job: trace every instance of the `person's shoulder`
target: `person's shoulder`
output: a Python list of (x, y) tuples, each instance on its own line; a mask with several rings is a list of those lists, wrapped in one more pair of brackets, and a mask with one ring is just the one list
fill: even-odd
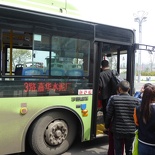
[(113, 95), (109, 98), (112, 100), (116, 100), (115, 99), (120, 97), (120, 95), (118, 93), (117, 95)]
[(103, 70), (101, 73), (100, 71), (100, 75), (108, 74), (112, 72), (110, 69), (105, 69), (107, 70)]
[(129, 94), (129, 97), (134, 100), (138, 100), (138, 98), (133, 96)]
[(111, 69), (107, 69), (103, 71), (105, 72), (103, 73), (108, 74), (112, 74), (112, 70)]
[(117, 70), (112, 70), (110, 71), (114, 74), (112, 75), (118, 75), (118, 74)]

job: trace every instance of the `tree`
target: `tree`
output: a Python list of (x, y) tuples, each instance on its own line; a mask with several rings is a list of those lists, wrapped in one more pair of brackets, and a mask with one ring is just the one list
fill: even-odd
[[(31, 50), (23, 49), (13, 49), (12, 54), (12, 69), (15, 70), (15, 66), (18, 64), (23, 64), (27, 61), (25, 60), (30, 60), (32, 57), (32, 51)], [(10, 51), (8, 51), (8, 58), (10, 58)]]

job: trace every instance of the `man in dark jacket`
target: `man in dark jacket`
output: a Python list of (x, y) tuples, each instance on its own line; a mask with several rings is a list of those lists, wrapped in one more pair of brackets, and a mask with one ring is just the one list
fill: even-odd
[(101, 63), (102, 68), (102, 72), (100, 74), (99, 84), (99, 88), (101, 92), (102, 105), (104, 120), (105, 122), (106, 112), (106, 108), (108, 101), (108, 100), (112, 94), (112, 83), (111, 85), (112, 72), (109, 67), (109, 62), (107, 60), (103, 60)]
[(105, 128), (108, 129), (109, 129), (111, 123), (111, 130), (113, 134), (114, 141), (115, 155), (121, 155), (123, 154), (122, 150), (123, 144), (125, 145), (125, 149), (126, 155), (132, 155), (132, 145), (134, 140), (136, 127), (134, 123), (133, 115), (134, 111), (134, 108), (140, 104), (140, 101), (132, 96), (129, 95), (128, 92), (130, 88), (130, 86), (129, 82), (124, 80), (119, 83), (118, 86), (119, 95), (116, 95), (112, 97), (109, 99), (109, 103), (107, 108), (107, 112), (105, 124)]

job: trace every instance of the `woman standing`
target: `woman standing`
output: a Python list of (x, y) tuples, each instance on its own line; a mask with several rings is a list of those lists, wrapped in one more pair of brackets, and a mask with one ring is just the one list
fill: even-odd
[(138, 127), (138, 141), (139, 141), (138, 145), (138, 149), (139, 155), (154, 155), (155, 153), (155, 86), (153, 85), (151, 85), (146, 88), (145, 89), (142, 97), (142, 101), (141, 105), (134, 110), (134, 117), (135, 123)]

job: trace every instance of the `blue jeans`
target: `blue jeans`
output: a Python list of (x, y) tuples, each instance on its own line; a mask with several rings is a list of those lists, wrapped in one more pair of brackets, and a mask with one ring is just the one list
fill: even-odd
[(114, 138), (114, 145), (115, 151), (115, 155), (123, 155), (123, 150), (124, 150), (123, 148), (125, 145), (125, 149), (126, 155), (132, 155), (132, 146), (134, 139), (135, 135), (133, 134), (113, 134)]
[(151, 146), (144, 144), (140, 142), (138, 142), (138, 149), (139, 155), (155, 155), (155, 146)]

